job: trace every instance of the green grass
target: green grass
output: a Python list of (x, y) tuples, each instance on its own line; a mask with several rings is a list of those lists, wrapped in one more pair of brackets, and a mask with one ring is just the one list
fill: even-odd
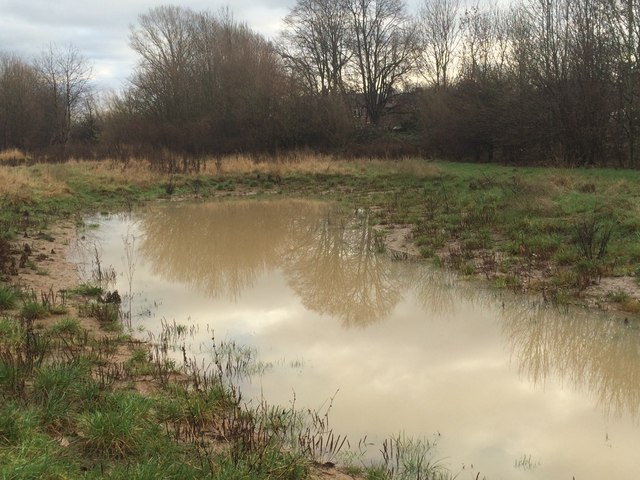
[(150, 412), (153, 401), (134, 392), (114, 392), (101, 401), (95, 410), (82, 413), (79, 418), (79, 426), (86, 436), (82, 440), (83, 446), (90, 454), (110, 458), (123, 458), (140, 456), (146, 452), (151, 453), (159, 447), (157, 439), (161, 437), (160, 425), (152, 421)]
[(137, 375), (147, 375), (153, 373), (153, 366), (150, 360), (149, 355), (149, 350), (145, 347), (140, 347), (134, 349), (131, 353), (129, 358), (124, 364), (130, 369)]
[(33, 300), (26, 300), (23, 305), (20, 311), (21, 316), (27, 320), (34, 320), (38, 319), (43, 318), (49, 314), (49, 308), (45, 305), (37, 301)]
[(438, 480), (451, 480), (455, 478), (442, 463), (439, 459), (433, 458), (437, 442), (424, 439), (409, 437), (403, 434), (399, 434), (384, 441), (381, 449), (383, 461), (379, 466), (369, 469), (367, 478), (383, 478), (391, 480), (431, 479)]
[(32, 397), (36, 405), (40, 406), (41, 418), (41, 424), (46, 430), (59, 433), (72, 433), (76, 425), (74, 414), (90, 405), (94, 407), (98, 404), (99, 390), (90, 375), (90, 364), (86, 361), (73, 361), (42, 366), (35, 372), (34, 379)]
[(13, 309), (17, 305), (19, 298), (19, 294), (13, 287), (6, 285), (0, 284), (0, 311), (3, 311)]
[(82, 284), (67, 291), (72, 294), (89, 297), (97, 297), (101, 296), (104, 292), (103, 288), (99, 286), (88, 284)]

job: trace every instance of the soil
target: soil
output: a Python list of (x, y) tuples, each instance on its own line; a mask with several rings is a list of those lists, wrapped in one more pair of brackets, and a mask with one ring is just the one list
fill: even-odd
[(411, 225), (395, 224), (375, 227), (377, 231), (385, 233), (385, 244), (387, 252), (395, 259), (411, 259), (415, 260), (420, 258), (420, 251), (413, 241), (413, 229)]
[(11, 279), (14, 283), (38, 293), (51, 291), (56, 292), (74, 287), (79, 283), (78, 269), (75, 263), (70, 260), (71, 250), (76, 241), (78, 233), (74, 225), (70, 222), (63, 222), (52, 226), (45, 235), (41, 232), (35, 235), (24, 236), (17, 244), (21, 251), (30, 250), (31, 253), (27, 256), (28, 261), (26, 266), (19, 268), (17, 278)]
[(344, 472), (332, 465), (331, 466), (323, 465), (319, 465), (312, 468), (311, 478), (315, 480), (348, 480), (361, 479), (365, 477), (358, 475), (353, 476)]
[[(38, 300), (46, 299), (54, 305), (64, 305), (66, 313), (58, 315), (51, 315), (35, 321), (35, 328), (49, 328), (62, 318), (68, 316), (78, 319), (82, 327), (97, 338), (115, 338), (120, 332), (105, 330), (96, 318), (79, 315), (77, 305), (63, 296), (61, 291), (72, 289), (82, 283), (86, 273), (83, 265), (73, 260), (79, 257), (83, 236), (71, 221), (54, 224), (45, 233), (30, 234), (21, 238), (18, 242), (13, 242), (16, 261), (23, 252), (29, 252), (25, 266), (18, 268), (16, 274), (9, 277), (10, 282), (20, 287), (23, 291), (30, 292)], [(115, 365), (121, 365), (129, 359), (133, 351), (146, 343), (133, 339), (119, 344), (109, 357), (109, 362)], [(154, 380), (149, 376), (140, 376), (134, 383), (134, 388), (142, 394), (152, 394), (156, 388)]]
[(622, 310), (620, 303), (613, 302), (608, 300), (611, 296), (616, 295), (623, 294), (640, 303), (640, 286), (636, 277), (622, 276), (620, 277), (607, 277), (603, 278), (596, 284), (587, 287), (584, 293), (585, 302), (591, 307), (602, 308), (609, 310)]

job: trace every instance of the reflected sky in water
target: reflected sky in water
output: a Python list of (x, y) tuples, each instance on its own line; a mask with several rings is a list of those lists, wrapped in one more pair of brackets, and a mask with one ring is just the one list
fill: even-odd
[[(331, 418), (334, 430), (347, 434), (354, 444), (365, 434), (375, 445), (369, 449), (376, 452), (385, 436), (403, 431), (411, 435), (438, 439), (440, 455), (460, 479), (475, 478), (477, 471), (491, 479), (565, 478), (570, 479), (633, 478), (640, 468), (637, 452), (640, 445), (640, 334), (635, 325), (578, 311), (564, 313), (520, 298), (513, 300), (455, 280), (422, 264), (393, 261), (380, 252), (380, 241), (366, 212), (342, 212), (320, 202), (276, 200), (163, 204), (127, 216), (100, 218), (95, 236), (104, 264), (126, 271), (123, 236), (135, 237), (134, 326), (157, 332), (161, 319), (194, 327), (194, 335), (186, 341), (193, 352), (205, 357), (213, 335), (258, 349), (260, 359), (271, 367), (242, 388), (248, 399), (263, 396), (271, 403), (289, 404), (294, 400), (299, 407), (322, 408), (335, 393)], [(532, 458), (534, 470), (518, 468), (517, 463), (524, 456)], [(119, 274), (117, 287), (122, 293), (129, 290), (126, 274)]]

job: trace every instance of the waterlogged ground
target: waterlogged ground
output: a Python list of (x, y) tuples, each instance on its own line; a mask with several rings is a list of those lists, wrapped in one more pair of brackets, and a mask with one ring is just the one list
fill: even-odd
[[(86, 245), (97, 246), (101, 270), (116, 269), (116, 288), (125, 296), (124, 309), (129, 309), (126, 295), (132, 291), (132, 328), (143, 338), (159, 335), (161, 322), (185, 326), (188, 335), (178, 343), (174, 358), (197, 357), (201, 365), (211, 364), (212, 339), (244, 345), (259, 362), (251, 364), (258, 373), (241, 385), (245, 399), (256, 404), (262, 397), (271, 403), (323, 410), (331, 406), (330, 419), (335, 433), (346, 434), (355, 450), (360, 439), (366, 436), (369, 456), (374, 458), (384, 438), (397, 433), (437, 441), (436, 456), (462, 479), (488, 478), (493, 479), (634, 479), (640, 471), (640, 331), (635, 323), (579, 311), (563, 312), (464, 283), (419, 263), (395, 260), (383, 251), (381, 235), (369, 227), (367, 212), (336, 212), (327, 204), (289, 200), (162, 204), (130, 215), (89, 219), (97, 226), (86, 238)], [(95, 253), (84, 259), (86, 270), (96, 270)]]

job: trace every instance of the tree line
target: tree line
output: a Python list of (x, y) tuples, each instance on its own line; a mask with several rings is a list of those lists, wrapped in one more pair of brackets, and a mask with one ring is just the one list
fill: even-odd
[(7, 55), (0, 57), (0, 149), (16, 148), (53, 158), (114, 156), (123, 158), (161, 151), (177, 152), (189, 158), (238, 152), (271, 154), (301, 148), (352, 155), (422, 155), (458, 159), (563, 165), (601, 165), (638, 166), (640, 141), (640, 0), (524, 0), (504, 7), (461, 4), (461, 0), (423, 0), (417, 13), (410, 14), (403, 0), (298, 0), (284, 19), (282, 32), (271, 42), (234, 18), (229, 9), (213, 14), (176, 6), (157, 7), (141, 15), (130, 31), (129, 43), (139, 60), (125, 87), (116, 94), (100, 95), (91, 84), (91, 65), (75, 47), (50, 47), (33, 61)]

